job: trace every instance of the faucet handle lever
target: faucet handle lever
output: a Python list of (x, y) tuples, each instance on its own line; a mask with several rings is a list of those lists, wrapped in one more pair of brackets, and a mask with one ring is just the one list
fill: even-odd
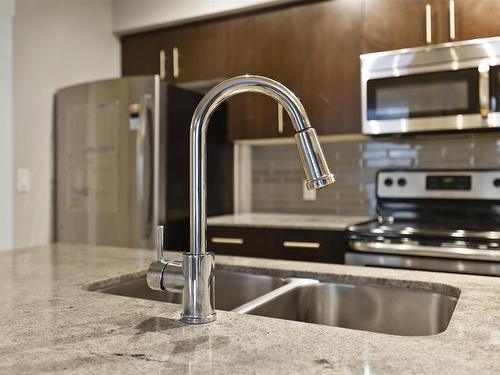
[(155, 229), (155, 244), (154, 244), (156, 255), (156, 260), (150, 264), (147, 274), (147, 283), (151, 289), (156, 290), (170, 291), (176, 293), (181, 293), (184, 286), (184, 279), (182, 271), (182, 262), (169, 260), (165, 259), (163, 255), (164, 245), (164, 226), (158, 225)]
[(156, 260), (160, 261), (164, 260), (163, 256), (164, 242), (164, 227), (165, 226), (159, 225), (155, 228), (155, 240)]
[(156, 256), (156, 260), (151, 263), (147, 272), (147, 283), (151, 289), (156, 290), (164, 290), (162, 283), (164, 270), (168, 262), (163, 258), (163, 241), (164, 227), (159, 225), (155, 228), (154, 245)]

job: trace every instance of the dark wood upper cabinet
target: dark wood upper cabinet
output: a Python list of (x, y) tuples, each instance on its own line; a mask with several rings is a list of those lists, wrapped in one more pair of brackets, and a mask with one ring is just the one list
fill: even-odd
[(168, 37), (168, 53), (172, 61), (169, 74), (173, 75), (173, 81), (180, 82), (221, 78), (227, 77), (226, 66), (226, 30), (224, 21), (218, 21), (216, 22), (208, 22), (178, 27), (167, 31)]
[[(301, 100), (313, 125), (320, 135), (333, 134), (358, 133), (360, 129), (359, 59), (361, 38), (361, 20), (362, 0), (337, 0), (332, 1), (311, 2), (269, 12), (239, 17), (228, 21), (228, 72), (232, 75), (248, 73), (259, 74), (275, 79), (289, 87)], [(278, 107), (276, 102), (270, 98), (253, 95), (244, 95), (230, 100), (231, 135), (233, 139), (290, 136), (294, 134), (288, 114), (283, 113), (283, 124), (278, 123)]]
[[(244, 74), (258, 74), (277, 80), (292, 90), (302, 101), (312, 123), (320, 135), (333, 134), (358, 133), (360, 129), (360, 99), (359, 56), (361, 49), (363, 0), (330, 0), (305, 2), (264, 11), (254, 12), (222, 19), (164, 29), (157, 31), (122, 37), (122, 75), (151, 74), (160, 74), (160, 51), (163, 51), (163, 70), (166, 81), (181, 82), (229, 77)], [(238, 95), (228, 100), (228, 115), (231, 140), (242, 139), (284, 137), (292, 136), (294, 132), (288, 114), (280, 109), (276, 101), (263, 95), (249, 93)]]
[[(455, 18), (456, 40), (464, 40), (480, 38), (500, 36), (500, 0), (455, 0)], [(446, 1), (447, 5), (450, 2)]]
[(226, 60), (225, 55), (226, 51), (225, 24), (220, 22), (189, 25), (127, 36), (122, 37), (122, 76), (134, 75), (163, 74), (162, 78), (170, 82), (180, 82), (218, 78), (224, 78), (226, 74)]
[(297, 91), (308, 114), (312, 125), (320, 135), (337, 134), (348, 134), (359, 133), (361, 128), (360, 85), (360, 61), (362, 29), (362, 0), (337, 0), (333, 1), (318, 2), (301, 7), (297, 7), (296, 18), (300, 31), (297, 35), (297, 48), (300, 53), (295, 70), (295, 76), (301, 78), (297, 85)]
[[(276, 80), (284, 84), (297, 93), (297, 83), (301, 80), (293, 74), (298, 64), (298, 58), (299, 52), (294, 46), (299, 25), (294, 24), (293, 19), (294, 8), (287, 8), (268, 12), (240, 16), (227, 21), (227, 70), (229, 76), (248, 74), (262, 75)], [(287, 114), (283, 113), (283, 123), (280, 125), (278, 103), (271, 98), (258, 94), (242, 94), (229, 99), (228, 107), (230, 126), (230, 135), (232, 139), (265, 138), (293, 135), (293, 130)]]
[(131, 35), (122, 37), (121, 42), (121, 50), (122, 76), (160, 74), (160, 51), (165, 48), (165, 33), (160, 31), (149, 32)]
[[(497, 18), (500, 13), (500, 0), (364, 0), (363, 11), (363, 45), (362, 49), (364, 53), (422, 46), (470, 39), (500, 36), (500, 23)], [(426, 7), (430, 7), (430, 13), (426, 12)]]
[[(431, 43), (436, 43), (440, 42), (442, 31), (442, 26), (438, 19), (439, 11), (442, 6), (441, 1), (431, 0), (364, 0), (363, 9), (363, 44), (362, 49), (364, 53), (374, 52), (421, 46)], [(430, 7), (430, 14), (427, 14), (426, 8), (428, 4)]]

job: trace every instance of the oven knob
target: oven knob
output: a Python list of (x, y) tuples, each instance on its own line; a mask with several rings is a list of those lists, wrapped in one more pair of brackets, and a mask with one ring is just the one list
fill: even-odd
[(398, 184), (401, 188), (402, 187), (406, 186), (407, 182), (408, 181), (404, 178), (399, 178), (398, 180)]
[(500, 178), (495, 178), (493, 182), (494, 186), (498, 188), (500, 187)]
[(393, 185), (393, 179), (391, 178), (386, 178), (384, 181), (384, 185), (389, 187)]

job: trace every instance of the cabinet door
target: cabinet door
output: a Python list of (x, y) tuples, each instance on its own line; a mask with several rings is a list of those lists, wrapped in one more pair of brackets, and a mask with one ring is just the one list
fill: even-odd
[(455, 18), (456, 40), (464, 40), (489, 37), (500, 36), (500, 0), (455, 0)]
[(301, 79), (297, 89), (300, 94), (303, 104), (308, 113), (312, 124), (320, 135), (333, 134), (360, 133), (361, 115), (360, 82), (361, 24), (362, 0), (338, 0), (315, 3), (299, 8), (300, 12), (295, 19), (300, 23), (302, 31), (298, 36), (298, 48), (301, 53), (295, 74)]
[[(440, 36), (442, 32), (441, 28), (445, 26), (439, 20), (441, 5), (439, 1), (431, 0), (364, 0), (363, 21), (363, 52), (365, 53), (421, 46), (431, 43), (441, 43)], [(426, 13), (426, 6), (430, 5), (430, 20)]]
[(272, 245), (272, 237), (270, 232), (263, 232), (258, 228), (237, 227), (225, 226), (207, 226), (207, 247), (208, 251), (223, 255), (230, 255), (267, 258), (269, 249)]
[[(228, 75), (254, 74), (261, 75), (274, 79), (284, 84), (300, 96), (296, 89), (299, 81), (296, 75), (297, 71), (299, 51), (295, 46), (300, 27), (294, 20), (294, 7), (267, 12), (242, 16), (229, 20), (227, 27), (227, 67)], [(289, 136), (294, 133), (287, 115), (283, 113), (283, 125), (279, 124), (278, 102), (270, 98), (259, 94), (242, 94), (230, 99), (229, 106), (230, 135), (232, 139), (263, 138), (281, 136)]]
[(270, 258), (302, 261), (323, 262), (344, 264), (345, 252), (347, 248), (347, 242), (345, 232), (341, 231), (306, 230), (278, 229), (267, 229), (273, 232), (273, 238), (276, 242), (276, 246), (271, 254)]
[(131, 35), (122, 37), (121, 42), (121, 54), (122, 76), (160, 74), (160, 51), (165, 48), (164, 43), (164, 36), (162, 32), (155, 31), (151, 32)]
[[(308, 114), (312, 124), (320, 135), (333, 134), (359, 133), (360, 125), (360, 95), (359, 60), (361, 37), (362, 0), (337, 0), (333, 1), (306, 3), (261, 14), (239, 17), (228, 22), (228, 72), (232, 75), (249, 73), (265, 75), (286, 85), (300, 98)], [(288, 115), (283, 113), (281, 125), (277, 103), (270, 98), (247, 94), (230, 100), (229, 114), (232, 139), (286, 136), (292, 136), (294, 132)]]
[(226, 60), (225, 56), (226, 50), (226, 30), (224, 21), (217, 21), (215, 22), (196, 24), (179, 27), (168, 31), (169, 36), (168, 39), (169, 45), (168, 52), (172, 61), (172, 69), (173, 79), (177, 82), (182, 82), (198, 80), (207, 80), (219, 78), (224, 78), (226, 75)]

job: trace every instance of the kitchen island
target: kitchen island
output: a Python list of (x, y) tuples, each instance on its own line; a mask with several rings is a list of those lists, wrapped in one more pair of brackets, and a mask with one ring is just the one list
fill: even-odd
[[(11, 374), (43, 373), (102, 374), (246, 373), (282, 373), (443, 374), (500, 374), (500, 278), (383, 269), (222, 256), (216, 258), (218, 267), (286, 276), (306, 276), (347, 283), (362, 283), (459, 291), (460, 296), (447, 330), (440, 334), (428, 336), (399, 336), (219, 311), (216, 322), (204, 325), (192, 326), (179, 323), (180, 305), (111, 295), (93, 291), (143, 274), (153, 257), (153, 251), (79, 245), (55, 244), (47, 246), (0, 252), (0, 373)], [(178, 257), (179, 253), (169, 253), (169, 257)]]

